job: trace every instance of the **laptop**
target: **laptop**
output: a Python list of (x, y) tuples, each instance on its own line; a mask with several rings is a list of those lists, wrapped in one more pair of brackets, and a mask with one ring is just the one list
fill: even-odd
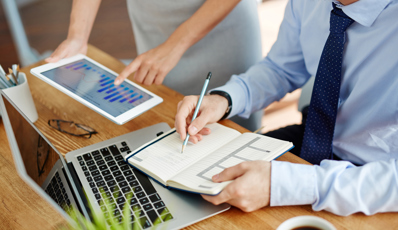
[[(156, 227), (162, 229), (179, 229), (229, 209), (229, 204), (223, 204), (216, 206), (204, 200), (200, 195), (174, 190), (169, 190), (128, 165), (122, 157), (130, 151), (153, 139), (171, 128), (165, 123), (161, 123), (105, 141), (67, 153), (64, 158), (57, 150), (45, 137), (10, 100), (0, 89), (0, 108), (5, 128), (17, 170), (23, 180), (48, 202), (62, 215), (69, 221), (73, 221), (68, 214), (72, 207), (81, 212), (86, 218), (92, 219), (92, 211), (103, 211), (108, 223), (111, 211), (119, 221), (128, 221), (140, 229), (149, 229), (157, 223)], [(130, 215), (123, 217), (123, 209), (124, 205), (130, 205)], [(127, 204), (127, 195), (132, 193), (131, 201)], [(105, 204), (105, 199), (110, 206)]]

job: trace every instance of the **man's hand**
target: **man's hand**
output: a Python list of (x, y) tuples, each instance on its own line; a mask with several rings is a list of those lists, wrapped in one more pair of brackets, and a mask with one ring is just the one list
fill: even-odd
[(215, 196), (201, 195), (204, 199), (216, 205), (223, 203), (228, 203), (240, 209), (245, 212), (251, 212), (269, 205), (270, 201), (270, 189), (271, 167), (271, 163), (266, 161), (254, 161), (250, 162), (244, 162), (232, 167), (226, 169), (212, 178), (213, 182), (221, 182), (235, 180), (224, 188), (224, 189), (219, 195)]
[(202, 135), (210, 134), (210, 129), (203, 127), (207, 124), (217, 122), (224, 115), (226, 110), (228, 106), (228, 102), (226, 98), (218, 95), (208, 95), (203, 98), (199, 112), (196, 119), (191, 123), (192, 117), (196, 107), (199, 97), (200, 96), (186, 96), (183, 100), (179, 102), (175, 119), (175, 124), (176, 130), (180, 135), (181, 140), (185, 140), (187, 129), (190, 135), (189, 141), (196, 143), (202, 139)]

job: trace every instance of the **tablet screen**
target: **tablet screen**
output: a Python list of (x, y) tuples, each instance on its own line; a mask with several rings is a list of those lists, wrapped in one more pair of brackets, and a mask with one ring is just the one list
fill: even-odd
[(113, 116), (116, 117), (152, 98), (152, 96), (130, 84), (125, 82), (118, 86), (113, 85), (116, 76), (89, 61), (85, 59), (82, 59), (44, 72), (41, 73), (41, 74), (62, 86), (66, 89)]

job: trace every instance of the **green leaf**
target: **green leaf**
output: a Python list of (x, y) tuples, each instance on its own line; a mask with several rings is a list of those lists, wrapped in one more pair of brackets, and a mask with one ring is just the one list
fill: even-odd
[[(115, 199), (115, 205), (118, 193), (119, 195), (119, 190), (114, 192), (109, 198), (104, 191), (101, 187), (100, 191), (104, 200), (104, 205), (109, 216), (109, 223), (107, 222), (106, 213), (100, 209), (99, 210), (94, 208), (90, 202), (89, 207), (92, 211), (92, 222), (84, 217), (77, 209), (71, 206), (68, 213), (73, 221), (75, 223), (69, 223), (67, 228), (65, 230), (140, 230), (140, 219), (138, 218), (135, 219), (134, 223), (130, 223), (130, 218), (131, 214), (130, 209), (130, 205), (131, 201), (134, 196), (133, 192), (127, 195), (127, 200), (122, 210), (123, 218), (121, 224), (119, 221), (114, 215), (114, 211), (115, 211), (112, 207), (112, 203), (109, 202), (109, 199)], [(153, 227), (150, 229), (156, 229), (160, 223), (162, 223), (161, 219), (167, 218), (169, 214), (164, 210), (155, 221)], [(134, 215), (137, 217), (141, 210), (142, 209), (137, 206), (133, 208)], [(163, 229), (167, 228), (167, 224), (162, 227)], [(145, 223), (141, 223), (141, 227), (142, 225)], [(117, 204), (115, 207), (117, 208)]]
[(123, 213), (124, 219), (122, 223), (123, 223), (123, 229), (127, 230), (131, 230), (132, 229), (132, 225), (130, 221), (130, 214), (131, 216), (130, 207), (130, 203), (133, 196), (133, 193), (129, 193), (127, 196), (127, 200), (123, 208)]

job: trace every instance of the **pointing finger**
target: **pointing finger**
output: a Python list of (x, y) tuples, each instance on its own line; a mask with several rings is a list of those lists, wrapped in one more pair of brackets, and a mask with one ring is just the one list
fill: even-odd
[(141, 61), (138, 56), (134, 61), (129, 64), (119, 75), (115, 80), (114, 84), (116, 85), (120, 85), (131, 73), (136, 72), (138, 68), (139, 68), (141, 64)]

